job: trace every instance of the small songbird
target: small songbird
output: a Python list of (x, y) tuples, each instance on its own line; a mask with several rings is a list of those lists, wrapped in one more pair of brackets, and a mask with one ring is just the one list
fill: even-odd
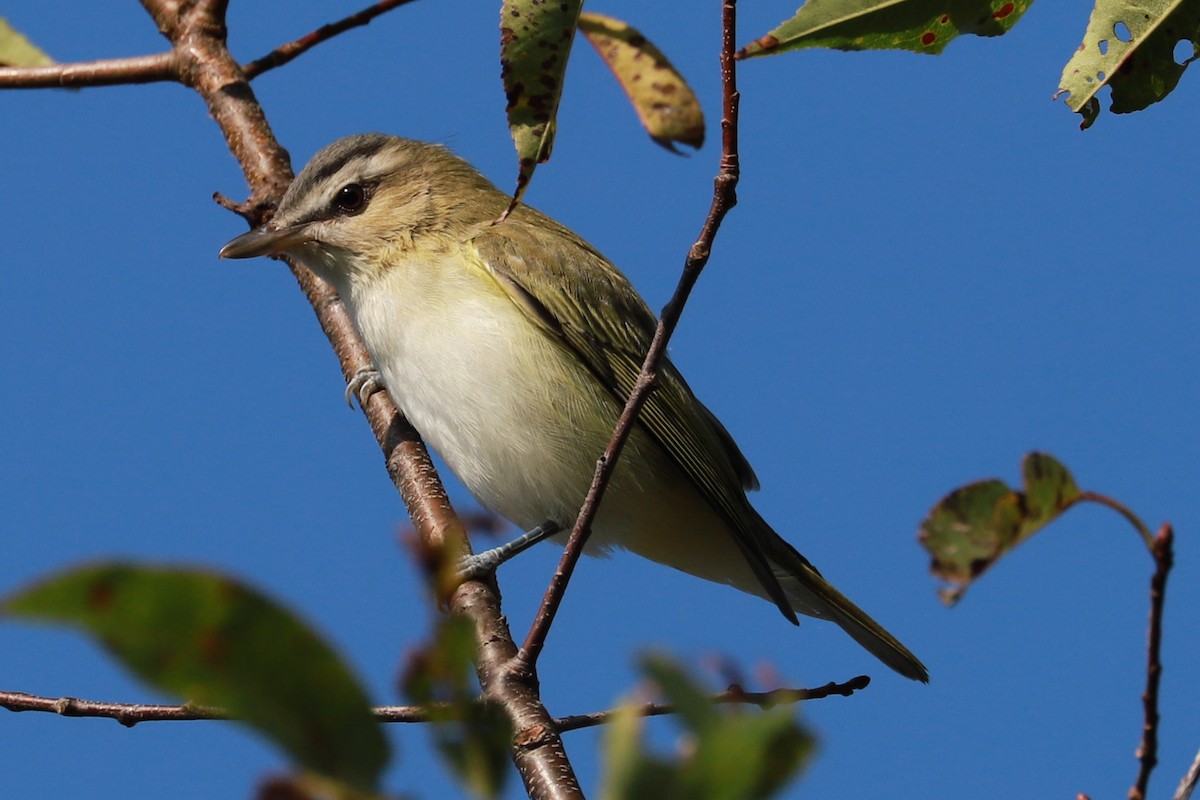
[[(570, 529), (651, 341), (656, 318), (628, 281), (607, 259), (572, 231), (523, 203), (499, 222), (511, 199), (463, 160), (441, 146), (376, 133), (339, 139), (319, 152), (291, 184), (270, 224), (233, 239), (220, 252), (226, 259), (287, 254), (333, 285), (344, 302), (379, 373), (358, 384), (382, 387), (482, 505), (530, 532), (522, 543)], [(765, 598), (796, 624), (796, 612), (833, 621), (882, 662), (906, 677), (927, 682), (927, 670), (908, 649), (825, 580), (812, 565), (761, 518), (745, 496), (759, 481), (727, 430), (696, 397), (670, 360), (663, 360), (659, 380), (629, 438), (592, 528), (589, 551), (623, 548), (662, 564)]]

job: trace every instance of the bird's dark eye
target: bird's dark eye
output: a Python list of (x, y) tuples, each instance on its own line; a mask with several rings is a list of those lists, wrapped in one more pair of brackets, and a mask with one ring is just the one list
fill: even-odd
[(370, 194), (364, 185), (357, 183), (350, 183), (338, 190), (333, 199), (333, 207), (341, 213), (352, 214), (360, 212), (365, 208)]

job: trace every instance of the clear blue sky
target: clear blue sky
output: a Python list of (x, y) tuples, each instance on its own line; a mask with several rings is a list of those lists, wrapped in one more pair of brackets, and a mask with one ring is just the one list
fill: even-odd
[[(1152, 788), (1159, 797), (1173, 788), (1200, 744), (1198, 597), (1200, 498), (1194, 183), (1200, 104), (1193, 75), (1164, 103), (1136, 116), (1103, 116), (1090, 132), (1050, 96), (1086, 25), (1087, 3), (1037, 3), (1009, 37), (955, 41), (943, 56), (807, 52), (742, 65), (742, 201), (729, 217), (671, 350), (693, 386), (735, 435), (763, 481), (757, 507), (829, 577), (926, 660), (933, 682), (923, 687), (889, 674), (832, 625), (808, 620), (796, 631), (768, 604), (625, 556), (582, 563), (541, 667), (545, 699), (556, 715), (607, 707), (633, 685), (636, 653), (660, 647), (696, 663), (723, 653), (752, 674), (769, 664), (788, 685), (815, 685), (868, 672), (875, 680), (862, 695), (810, 703), (801, 712), (822, 740), (814, 766), (788, 797), (1120, 797), (1131, 783), (1139, 727), (1149, 560), (1130, 528), (1101, 508), (1077, 508), (997, 568), (952, 611), (938, 604), (914, 531), (929, 507), (953, 486), (991, 475), (1015, 481), (1021, 455), (1036, 448), (1057, 454), (1085, 487), (1118, 496), (1153, 525), (1170, 518), (1180, 535), (1167, 612), (1161, 765)], [(214, 190), (243, 198), (244, 181), (197, 96), (168, 85), (0, 94), (0, 224), (5, 300), (0, 339), (0, 495), (6, 555), (0, 570), (3, 591), (78, 560), (115, 556), (214, 565), (255, 582), (300, 611), (345, 651), (379, 702), (396, 702), (395, 677), (404, 651), (423, 636), (431, 612), (397, 535), (407, 522), (362, 416), (345, 410), (337, 364), (290, 275), (276, 262), (218, 262), (217, 249), (245, 225), (209, 199)], [(506, 188), (516, 175), (498, 75), (495, 4), (423, 0), (327, 44), (254, 83), (272, 125), (299, 165), (334, 137), (372, 129), (446, 142)], [(595, 53), (580, 43), (568, 77), (554, 161), (537, 172), (527, 200), (578, 230), (624, 269), (655, 309), (664, 304), (708, 204), (717, 148), (679, 159), (650, 144)], [(281, 762), (275, 753), (226, 723), (150, 724), (126, 731), (113, 722), (0, 713), (0, 797), (237, 797)], [(105, 700), (153, 700), (93, 645), (72, 633), (0, 623), (0, 687)], [(0, 12), (62, 61), (155, 52), (165, 45), (138, 4), (8, 1)], [(594, 9), (633, 20), (675, 60), (699, 93), (716, 137), (718, 4), (611, 1)], [(357, 8), (358, 2), (233, 2), (231, 46), (245, 60)], [(419, 728), (391, 728), (400, 755), (388, 788), (428, 797), (454, 797)], [(508, 618), (521, 636), (558, 553), (545, 545), (500, 571)], [(743, 4), (741, 40), (762, 34), (794, 9), (786, 2)], [(597, 783), (596, 736), (577, 732), (566, 740), (585, 786)], [(670, 742), (672, 723), (658, 721), (658, 740)]]

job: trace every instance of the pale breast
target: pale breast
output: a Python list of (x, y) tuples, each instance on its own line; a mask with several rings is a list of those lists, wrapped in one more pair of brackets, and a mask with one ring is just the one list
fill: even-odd
[(586, 369), (560, 344), (538, 329), (487, 274), (441, 262), (396, 268), (367, 286), (350, 288), (349, 307), (393, 399), (432, 446), (483, 504), (525, 528), (565, 514), (573, 517), (591, 478), (595, 462), (607, 441), (616, 418), (616, 406)]

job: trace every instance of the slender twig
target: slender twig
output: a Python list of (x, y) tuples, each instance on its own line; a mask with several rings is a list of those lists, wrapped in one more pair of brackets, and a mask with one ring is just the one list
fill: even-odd
[(313, 47), (349, 29), (366, 25), (379, 16), (397, 7), (415, 0), (381, 0), (372, 5), (342, 19), (325, 25), (293, 41), (281, 45), (269, 53), (242, 66), (247, 79), (251, 80), (268, 71), (287, 63)]
[(687, 300), (709, 257), (713, 240), (725, 215), (736, 203), (735, 189), (739, 175), (737, 128), (739, 96), (736, 87), (736, 68), (734, 58), (736, 34), (736, 0), (724, 0), (721, 63), (723, 97), (722, 148), (719, 171), (715, 179), (713, 200), (697, 241), (693, 244), (685, 261), (682, 275), (673, 295), (663, 310), (640, 372), (606, 450), (598, 461), (594, 477), (563, 554), (519, 654), (519, 669), (532, 670), (539, 656), (572, 574), (591, 531), (590, 527), (614, 470), (619, 456), (641, 409), (656, 384), (658, 367)]
[(1089, 501), (1094, 502), (1112, 509), (1126, 519), (1138, 532), (1151, 554), (1155, 556), (1156, 537), (1142, 520), (1129, 508), (1117, 500), (1106, 495), (1090, 491), (1082, 491), (1074, 502)]
[(1151, 578), (1149, 623), (1148, 630), (1146, 687), (1142, 695), (1144, 714), (1144, 720), (1141, 741), (1136, 752), (1139, 763), (1139, 770), (1133, 786), (1128, 793), (1129, 800), (1145, 800), (1150, 775), (1157, 763), (1159, 713), (1158, 708), (1159, 691), (1162, 668), (1160, 657), (1162, 630), (1162, 619), (1167, 579), (1173, 564), (1173, 529), (1169, 523), (1163, 523), (1153, 541), (1153, 552), (1155, 563), (1155, 570)]
[(158, 721), (217, 720), (230, 719), (225, 712), (217, 709), (187, 704), (181, 705), (169, 705), (99, 702), (70, 697), (51, 698), (20, 692), (0, 692), (0, 707), (13, 712), (23, 712), (30, 711), (52, 713), (70, 717), (85, 717), (110, 718), (130, 728), (141, 722)]
[(1200, 752), (1197, 752), (1190, 767), (1177, 788), (1172, 800), (1190, 800), (1197, 783), (1200, 782)]
[[(0, 692), (0, 707), (13, 712), (44, 712), (70, 717), (108, 718), (128, 727), (147, 722), (217, 720), (237, 719), (222, 709), (189, 704), (176, 705), (122, 703), (92, 701), (71, 697), (48, 697), (19, 692)], [(710, 697), (712, 703), (752, 705), (763, 708), (834, 696), (848, 696), (866, 687), (871, 680), (866, 676), (859, 676), (842, 683), (831, 683), (812, 689), (782, 688), (764, 692), (747, 692), (736, 684)], [(448, 704), (434, 704), (429, 706), (381, 706), (373, 709), (373, 714), (380, 723), (426, 723), (434, 711), (454, 713), (454, 708)], [(552, 719), (556, 731), (565, 732), (608, 724), (617, 712), (616, 708), (588, 713)], [(662, 716), (676, 713), (677, 709), (669, 704), (647, 703), (636, 708), (638, 716)]]
[(76, 88), (171, 81), (178, 81), (177, 60), (173, 51), (155, 54), (84, 62), (67, 63), (33, 67), (0, 67), (0, 89)]
[[(764, 708), (833, 696), (849, 696), (867, 686), (870, 681), (869, 676), (859, 676), (843, 683), (830, 683), (814, 689), (778, 689), (766, 692), (747, 692), (735, 685), (711, 697), (712, 702), (720, 704), (747, 704)], [(555, 723), (559, 731), (564, 732), (608, 724), (622, 709), (611, 709), (602, 711), (556, 718)], [(675, 714), (678, 710), (671, 704), (645, 703), (634, 708), (636, 715), (646, 717)]]

